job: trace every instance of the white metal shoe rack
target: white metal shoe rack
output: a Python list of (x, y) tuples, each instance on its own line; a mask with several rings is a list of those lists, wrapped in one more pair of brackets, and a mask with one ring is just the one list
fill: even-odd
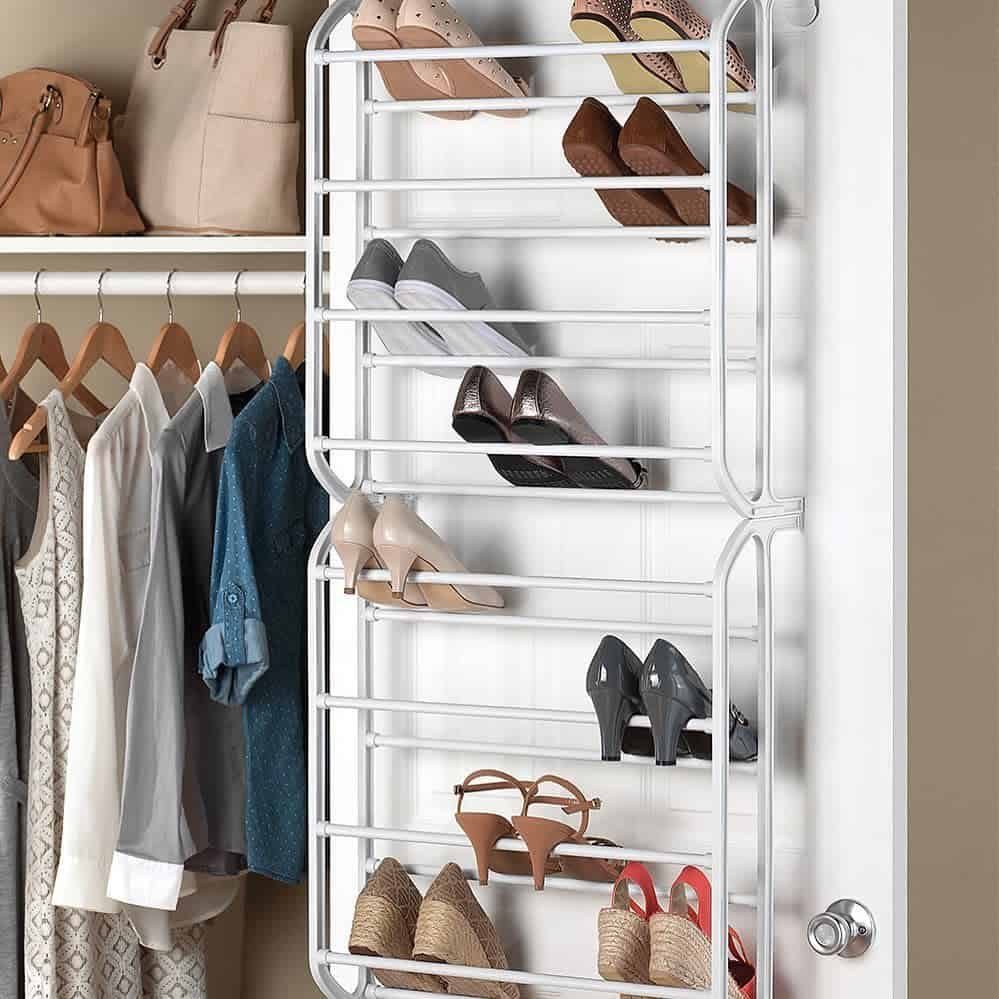
[[(419, 580), (505, 587), (700, 595), (713, 601), (712, 626), (574, 620), (498, 614), (473, 619), (485, 627), (572, 628), (712, 636), (714, 718), (707, 724), (715, 749), (712, 767), (714, 831), (712, 855), (574, 845), (560, 846), (555, 854), (707, 867), (714, 890), (711, 992), (628, 984), (628, 994), (659, 999), (699, 994), (726, 999), (729, 908), (728, 850), (730, 639), (747, 637), (757, 642), (759, 663), (758, 878), (756, 898), (758, 997), (772, 999), (774, 922), (773, 591), (772, 542), (777, 533), (802, 527), (803, 499), (778, 499), (773, 484), (772, 246), (774, 197), (772, 115), (774, 0), (734, 0), (715, 23), (711, 42), (509, 45), (467, 49), (361, 51), (333, 49), (334, 30), (357, 8), (359, 0), (338, 0), (318, 23), (308, 44), (307, 175), (307, 300), (310, 370), (307, 438), (312, 468), (335, 500), (345, 500), (350, 487), (332, 471), (331, 453), (355, 454), (355, 486), (377, 495), (505, 496), (512, 487), (372, 481), (371, 453), (401, 453), (566, 455), (570, 448), (371, 439), (371, 371), (374, 366), (467, 368), (481, 363), (506, 372), (529, 368), (704, 369), (711, 377), (712, 447), (706, 448), (607, 446), (570, 449), (575, 455), (711, 462), (719, 494), (695, 494), (656, 490), (614, 493), (613, 500), (638, 503), (725, 502), (743, 518), (719, 556), (711, 583), (479, 574), (414, 575)], [(346, 307), (345, 284), (367, 241), (377, 236), (403, 238), (417, 236), (494, 238), (710, 238), (713, 274), (711, 307), (702, 311), (582, 312), (497, 311), (466, 314), (468, 318), (510, 323), (695, 324), (705, 327), (710, 345), (708, 362), (597, 357), (449, 358), (374, 354), (368, 323), (397, 321), (447, 322), (453, 313), (357, 311)], [(711, 53), (711, 94), (650, 95), (662, 105), (710, 104), (710, 173), (702, 177), (402, 179), (371, 179), (371, 117), (376, 114), (434, 110), (575, 109), (581, 96), (418, 102), (374, 100), (371, 63), (397, 60), (544, 57), (598, 58), (607, 53), (679, 52), (686, 49)], [(330, 563), (331, 539), (328, 527), (310, 556), (309, 638), (310, 957), (314, 976), (330, 999), (414, 999), (423, 994), (382, 988), (369, 975), (370, 970), (418, 971), (478, 980), (619, 995), (621, 984), (592, 978), (450, 966), (351, 955), (331, 939), (331, 842), (335, 837), (357, 841), (362, 883), (375, 867), (374, 842), (433, 844), (461, 850), (469, 845), (461, 835), (373, 827), (371, 773), (375, 747), (495, 752), (496, 746), (380, 736), (371, 725), (374, 711), (579, 723), (580, 714), (510, 707), (392, 701), (371, 696), (373, 627), (382, 620), (447, 622), (448, 614), (382, 609), (359, 602), (355, 662), (329, 662), (330, 586), (342, 581), (343, 571)], [(377, 192), (704, 188), (712, 193), (709, 228), (543, 228), (377, 229), (371, 223), (371, 195)], [(727, 226), (728, 130), (726, 103), (756, 102), (758, 225), (747, 232)], [(756, 351), (749, 365), (728, 350), (726, 238), (735, 235), (752, 235), (757, 245)], [(751, 494), (740, 489), (729, 467), (727, 392), (731, 371), (756, 369), (756, 483)], [(330, 758), (332, 716), (348, 708), (359, 720), (358, 825), (332, 825)], [(756, 94), (726, 95), (725, 50), (734, 19), (749, 4), (756, 12)], [(757, 623), (750, 629), (730, 626), (728, 580), (738, 557), (751, 543), (756, 555)], [(356, 437), (332, 438), (323, 420), (324, 405), (349, 383), (355, 378)], [(355, 336), (357, 370), (323, 372), (323, 331), (334, 338)], [(602, 491), (518, 488), (517, 497), (598, 503), (610, 497)], [(356, 103), (355, 129), (328, 135), (333, 98)], [(590, 753), (506, 745), (504, 754), (590, 760)], [(357, 676), (358, 697), (332, 696), (331, 670)], [(349, 63), (357, 69), (353, 84), (329, 87), (329, 66)], [(341, 985), (333, 969), (352, 966), (362, 971), (354, 991)], [(609, 106), (629, 106), (639, 95), (602, 97)], [(531, 879), (496, 876), (497, 882), (531, 884)], [(524, 850), (522, 842), (505, 839), (502, 849)], [(335, 219), (329, 195), (354, 194), (339, 200)], [(551, 887), (582, 888), (557, 877)], [(386, 580), (386, 572), (368, 572), (367, 579)]]

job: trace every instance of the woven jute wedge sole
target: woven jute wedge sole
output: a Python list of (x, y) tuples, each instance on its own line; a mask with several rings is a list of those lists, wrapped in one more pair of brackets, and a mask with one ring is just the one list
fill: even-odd
[[(669, 987), (708, 989), (711, 985), (711, 941), (692, 920), (680, 915), (659, 913), (650, 919), (651, 958), (649, 968), (649, 976), (654, 984)], [(745, 999), (733, 977), (728, 973), (727, 999)]]
[[(652, 984), (649, 974), (651, 945), (649, 923), (631, 911), (607, 907), (599, 912), (598, 923), (599, 951), (598, 956), (598, 972), (604, 980), (646, 985)], [(636, 999), (623, 993), (621, 999)]]

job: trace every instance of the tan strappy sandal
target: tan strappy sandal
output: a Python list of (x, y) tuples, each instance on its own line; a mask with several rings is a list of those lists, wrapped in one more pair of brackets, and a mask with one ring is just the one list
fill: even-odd
[[(391, 97), (397, 101), (449, 99), (456, 95), (446, 67), (438, 63), (425, 61), (375, 63)], [(353, 17), (352, 35), (359, 48), (366, 50), (386, 50), (403, 48), (396, 31), (399, 0), (363, 0)], [(474, 116), (474, 111), (431, 112), (436, 117), (455, 120), (466, 120)]]
[[(470, 773), (460, 785), (455, 786), (458, 803), (455, 819), (471, 843), (475, 853), (479, 883), (487, 886), (490, 871), (502, 874), (525, 876), (531, 874), (531, 859), (526, 853), (496, 849), (496, 843), (502, 838), (518, 838), (518, 833), (508, 818), (494, 813), (461, 811), (465, 794), (516, 789), (526, 803), (528, 789), (531, 785), (529, 781), (521, 781), (502, 771), (485, 769)], [(554, 858), (549, 858), (545, 873), (554, 874), (560, 870), (560, 863)], [(497, 778), (487, 783), (481, 783), (482, 778)]]
[[(484, 44), (457, 11), (444, 0), (403, 0), (398, 13), (396, 33), (403, 46), (409, 48), (476, 47)], [(457, 97), (470, 99), (517, 98), (528, 96), (528, 88), (524, 81), (516, 79), (496, 60), (489, 58), (447, 61), (446, 66)], [(523, 117), (529, 113), (526, 109), (488, 112), (501, 117)]]
[[(536, 889), (543, 891), (549, 858), (557, 846), (568, 843), (614, 847), (618, 845), (609, 840), (585, 836), (591, 811), (600, 809), (603, 803), (598, 799), (588, 800), (579, 788), (565, 779), (554, 775), (544, 775), (527, 789), (522, 815), (512, 818), (514, 828), (527, 845)], [(623, 868), (623, 863), (594, 858), (562, 856), (558, 858), (561, 873), (579, 880), (610, 883), (615, 881)], [(579, 829), (574, 829), (565, 823), (528, 814), (529, 808), (537, 805), (550, 805), (560, 807), (565, 815), (580, 815)], [(571, 797), (544, 795), (539, 792), (544, 784), (554, 784), (568, 791)]]

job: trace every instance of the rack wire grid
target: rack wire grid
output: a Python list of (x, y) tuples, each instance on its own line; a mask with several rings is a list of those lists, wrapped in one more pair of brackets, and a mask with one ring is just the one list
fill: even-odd
[[(727, 746), (730, 699), (729, 645), (734, 640), (755, 642), (758, 650), (757, 885), (756, 897), (730, 895), (728, 874), (729, 773), (728, 753), (714, 752), (711, 767), (714, 824), (711, 854), (566, 844), (556, 854), (671, 864), (695, 864), (710, 870), (715, 900), (712, 915), (712, 986), (708, 991), (627, 984), (629, 995), (669, 999), (699, 995), (727, 997), (729, 906), (750, 903), (757, 908), (757, 996), (774, 999), (774, 643), (773, 542), (778, 533), (803, 527), (804, 500), (779, 498), (774, 492), (773, 307), (774, 170), (773, 163), (774, 0), (733, 0), (714, 24), (710, 41), (501, 45), (464, 49), (360, 51), (332, 47), (360, 0), (338, 0), (321, 18), (309, 39), (307, 83), (307, 283), (308, 373), (307, 443), (310, 465), (333, 499), (343, 502), (353, 488), (334, 473), (331, 452), (355, 453), (354, 487), (375, 495), (505, 496), (511, 488), (373, 480), (370, 459), (373, 452), (614, 456), (710, 462), (719, 491), (692, 493), (648, 489), (612, 498), (631, 503), (714, 503), (728, 505), (741, 519), (718, 558), (712, 580), (687, 582), (467, 574), (434, 575), (435, 581), (531, 589), (541, 587), (697, 596), (712, 600), (712, 624), (580, 620), (507, 614), (473, 616), (389, 609), (358, 602), (356, 657), (335, 668), (356, 673), (357, 697), (332, 695), (330, 584), (343, 577), (331, 562), (331, 524), (323, 531), (309, 558), (309, 951), (313, 976), (329, 999), (417, 999), (422, 993), (376, 986), (369, 973), (378, 969), (436, 974), (476, 981), (619, 994), (623, 985), (599, 979), (357, 956), (331, 949), (331, 842), (341, 838), (357, 842), (361, 882), (376, 868), (375, 842), (428, 844), (467, 850), (464, 836), (373, 826), (371, 756), (376, 746), (404, 750), (424, 748), (587, 760), (597, 755), (577, 751), (391, 736), (374, 729), (375, 712), (497, 718), (593, 724), (585, 714), (498, 705), (443, 704), (372, 697), (373, 626), (382, 620), (467, 626), (636, 632), (669, 627), (674, 634), (712, 637), (714, 717), (693, 726), (712, 733), (714, 747)], [(701, 177), (402, 179), (371, 179), (372, 116), (436, 111), (572, 108), (579, 97), (531, 97), (483, 100), (395, 101), (373, 98), (373, 62), (501, 57), (586, 57), (694, 50), (710, 54), (710, 94), (648, 95), (663, 106), (710, 105), (710, 172)], [(701, 325), (708, 330), (709, 354), (661, 360), (564, 356), (515, 359), (374, 354), (369, 323), (454, 320), (454, 313), (382, 312), (347, 308), (344, 288), (366, 242), (375, 237), (547, 239), (710, 239), (712, 294), (708, 310), (547, 312), (493, 310), (462, 316), (500, 323), (674, 323)], [(415, 368), (448, 366), (460, 369), (482, 362), (513, 372), (527, 367), (706, 371), (710, 376), (712, 433), (710, 448), (488, 445), (372, 439), (370, 373), (377, 367)], [(499, 227), (377, 228), (371, 224), (371, 196), (379, 192), (664, 188), (705, 188), (711, 193), (709, 227)], [(727, 225), (728, 105), (755, 103), (758, 225), (740, 229)], [(757, 252), (756, 344), (753, 352), (732, 351), (728, 344), (726, 241), (734, 236), (752, 236)], [(344, 710), (356, 711), (358, 728), (357, 825), (331, 823), (330, 750), (332, 715)], [(728, 382), (733, 371), (752, 373), (756, 384), (755, 489), (740, 489), (729, 466)], [(735, 19), (749, 5), (756, 14), (756, 93), (727, 94), (725, 48)], [(748, 546), (755, 552), (757, 619), (753, 627), (735, 627), (730, 623), (729, 582), (734, 565)], [(323, 410), (345, 378), (354, 378), (357, 434), (351, 440), (330, 436)], [(336, 92), (354, 105), (354, 128), (330, 137), (330, 66), (355, 65), (355, 83)], [(324, 335), (356, 338), (356, 371), (324, 371)], [(599, 503), (610, 498), (601, 490), (518, 489), (517, 498)], [(335, 967), (355, 967), (362, 972), (355, 990), (339, 984)], [(585, 891), (586, 884), (557, 878), (551, 886), (564, 891)], [(600, 98), (611, 107), (629, 106), (640, 94)], [(525, 850), (524, 843), (513, 839), (498, 844), (504, 850)], [(331, 179), (324, 171), (333, 163), (348, 175)], [(383, 581), (387, 574), (368, 570), (361, 578)], [(330, 196), (354, 195), (339, 202), (335, 220)], [(506, 876), (505, 883), (530, 885), (531, 879)]]

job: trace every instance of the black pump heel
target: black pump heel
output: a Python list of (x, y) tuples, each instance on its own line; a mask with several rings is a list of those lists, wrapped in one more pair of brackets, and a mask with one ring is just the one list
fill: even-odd
[(711, 711), (711, 697), (700, 677), (674, 645), (660, 638), (654, 645), (645, 661), (640, 682), (640, 690), (645, 710), (651, 721), (657, 766), (675, 766), (680, 742), (687, 724), (694, 718), (707, 719)]
[(587, 690), (598, 718), (601, 738), (602, 761), (619, 761), (625, 732), (631, 717), (643, 711), (639, 688), (639, 677), (643, 668), (642, 662), (628, 646), (615, 636), (606, 636), (601, 642), (591, 662), (587, 676)]

